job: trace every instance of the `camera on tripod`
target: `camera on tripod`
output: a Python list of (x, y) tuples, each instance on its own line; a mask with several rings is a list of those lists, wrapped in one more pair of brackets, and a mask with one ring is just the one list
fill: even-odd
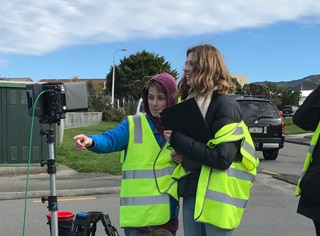
[[(34, 110), (34, 115), (40, 118), (39, 119), (40, 123), (60, 123), (60, 119), (65, 119), (65, 113), (73, 111), (86, 111), (88, 108), (88, 104), (86, 84), (83, 82), (71, 82), (67, 83), (55, 82), (51, 82), (47, 83), (38, 83), (30, 84), (26, 85), (27, 96), (28, 104), (28, 112), (31, 117)], [(36, 102), (37, 98), (39, 100)]]
[(55, 182), (56, 169), (54, 141), (55, 142), (53, 123), (57, 123), (60, 124), (60, 120), (66, 118), (65, 113), (72, 111), (86, 111), (88, 107), (88, 103), (86, 85), (84, 82), (72, 82), (66, 83), (57, 82), (41, 83), (27, 84), (26, 87), (28, 107), (28, 114), (31, 116), (38, 116), (40, 123), (50, 124), (48, 130), (44, 132), (41, 130), (40, 135), (46, 135), (49, 148), (49, 159), (46, 161), (41, 160), (41, 166), (48, 165), (47, 171), (50, 176), (50, 195), (47, 197), (42, 197), (41, 200), (44, 204), (48, 200), (48, 209), (51, 213), (50, 218), (50, 232), (52, 236), (58, 236), (59, 233), (58, 228), (58, 205)]

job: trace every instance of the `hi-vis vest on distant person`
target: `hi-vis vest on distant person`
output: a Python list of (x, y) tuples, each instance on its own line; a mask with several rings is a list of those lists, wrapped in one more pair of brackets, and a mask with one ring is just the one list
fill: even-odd
[(162, 190), (167, 188), (172, 180), (171, 176), (176, 165), (171, 159), (170, 155), (171, 151), (167, 148), (168, 144), (161, 149), (158, 144), (147, 120), (144, 114), (128, 116), (129, 130), (129, 141), (126, 153), (122, 152), (121, 160), (122, 166), (122, 175), (120, 197), (120, 227), (139, 227), (166, 224), (170, 219), (170, 214), (169, 195)]
[(308, 169), (312, 160), (312, 157), (314, 149), (318, 141), (320, 133), (320, 122), (319, 122), (317, 127), (314, 133), (310, 142), (310, 144), (307, 152), (305, 161), (303, 167), (301, 175), (296, 188), (295, 194), (296, 196), (300, 196), (301, 195), (300, 182), (303, 177)]
[[(239, 226), (246, 205), (250, 195), (250, 191), (256, 174), (256, 169), (259, 163), (259, 159), (255, 155), (255, 148), (250, 134), (246, 126), (242, 120), (240, 123), (232, 123), (224, 126), (216, 133), (214, 138), (208, 141), (207, 146), (211, 148), (223, 142), (229, 142), (242, 140), (240, 151), (243, 157), (241, 162), (233, 162), (229, 168), (223, 171), (211, 168), (203, 165), (201, 171), (198, 183), (194, 215), (194, 219), (199, 222), (208, 223), (224, 229), (233, 229)], [(178, 179), (181, 175), (182, 171), (181, 165), (179, 165), (174, 172), (173, 177)]]

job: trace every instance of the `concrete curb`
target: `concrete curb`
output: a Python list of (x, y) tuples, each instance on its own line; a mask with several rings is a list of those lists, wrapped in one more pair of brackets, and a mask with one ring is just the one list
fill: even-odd
[(289, 140), (291, 139), (287, 140), (285, 138), (285, 142), (297, 144), (302, 145), (309, 146), (310, 142), (309, 140), (302, 141), (300, 140)]
[[(2, 166), (4, 167), (0, 167), (0, 177), (3, 176), (12, 176), (23, 175), (27, 175), (28, 171), (28, 167), (26, 166)], [(45, 167), (37, 166), (31, 166), (29, 170), (30, 173), (33, 174), (38, 174), (47, 173)]]
[[(89, 189), (63, 190), (58, 190), (56, 191), (57, 195), (57, 197), (66, 197), (83, 196), (96, 194), (94, 195), (100, 195), (118, 193), (120, 192), (120, 187), (109, 187), (107, 188), (93, 188)], [(6, 193), (1, 193), (0, 198), (0, 200), (8, 200), (21, 199), (25, 199), (26, 192), (8, 192)], [(28, 194), (27, 198), (36, 198), (47, 197), (50, 193), (50, 191), (29, 191)]]

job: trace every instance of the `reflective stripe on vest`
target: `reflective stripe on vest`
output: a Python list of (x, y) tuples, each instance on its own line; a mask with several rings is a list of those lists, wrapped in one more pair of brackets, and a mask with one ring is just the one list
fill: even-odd
[(160, 204), (167, 204), (168, 198), (166, 195), (159, 195), (161, 196), (156, 196), (152, 197), (148, 196), (149, 197), (135, 197), (121, 198), (120, 201), (120, 205), (133, 206), (147, 205)]
[(176, 167), (169, 167), (158, 170), (133, 170), (123, 171), (122, 174), (122, 179), (126, 179), (143, 178), (154, 178), (155, 174), (157, 177), (161, 177), (167, 175), (171, 175), (173, 172), (175, 168)]
[(176, 165), (171, 159), (170, 155), (170, 151), (165, 148), (160, 148), (156, 140), (145, 115), (140, 113), (140, 115), (128, 116), (129, 130), (129, 139), (126, 154), (122, 153), (123, 157), (122, 164), (122, 173), (120, 197), (120, 227), (141, 227), (155, 225), (162, 225), (169, 221), (170, 215), (169, 195), (160, 191), (160, 189), (167, 189), (172, 181), (171, 175)]
[[(256, 168), (259, 164), (259, 160), (256, 156), (253, 142), (251, 137), (244, 122), (229, 124), (223, 127), (216, 133), (215, 137), (207, 143), (212, 147), (221, 143), (242, 140), (240, 151), (243, 156), (242, 162), (233, 162), (227, 170), (223, 171), (217, 170), (206, 166), (202, 166), (201, 173), (199, 178), (196, 199), (196, 203), (194, 215), (194, 220), (201, 222), (209, 223), (221, 228), (228, 229), (233, 229), (239, 226), (246, 205), (250, 196), (250, 192), (256, 173)], [(221, 212), (221, 214), (217, 214), (217, 212)]]
[(216, 145), (223, 142), (230, 142), (242, 140), (241, 148), (240, 151), (243, 157), (242, 162), (244, 165), (248, 170), (252, 170), (256, 168), (257, 167), (259, 163), (259, 159), (256, 155), (254, 145), (250, 134), (247, 127), (243, 121), (242, 121), (238, 123), (233, 123), (226, 125), (218, 131), (213, 139), (209, 140), (207, 145), (212, 148)]
[(300, 196), (301, 195), (300, 182), (302, 178), (308, 169), (310, 164), (312, 160), (312, 156), (316, 145), (318, 141), (320, 133), (320, 122), (319, 122), (315, 132), (314, 133), (311, 139), (310, 144), (310, 145), (307, 152), (305, 161), (303, 167), (302, 172), (298, 181), (298, 182), (295, 193), (296, 196)]

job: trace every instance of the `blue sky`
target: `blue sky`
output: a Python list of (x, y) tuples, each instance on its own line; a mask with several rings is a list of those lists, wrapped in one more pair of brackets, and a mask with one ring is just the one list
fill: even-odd
[[(93, 78), (104, 78), (112, 66), (114, 55), (116, 64), (124, 57), (145, 50), (165, 57), (172, 67), (181, 73), (185, 60), (185, 53), (188, 48), (197, 44), (210, 43), (220, 50), (231, 73), (245, 74), (250, 82), (269, 81), (289, 81), (320, 73), (320, 0), (231, 0), (227, 1), (213, 0), (186, 0), (182, 1), (162, 0), (141, 0), (137, 1), (123, 0), (67, 0), (37, 0), (33, 1), (21, 0), (11, 0), (1, 4), (0, 15), (0, 78), (15, 78), (28, 77), (36, 81), (43, 79), (69, 79), (77, 75), (80, 79)], [(127, 52), (114, 52), (125, 47)]]

